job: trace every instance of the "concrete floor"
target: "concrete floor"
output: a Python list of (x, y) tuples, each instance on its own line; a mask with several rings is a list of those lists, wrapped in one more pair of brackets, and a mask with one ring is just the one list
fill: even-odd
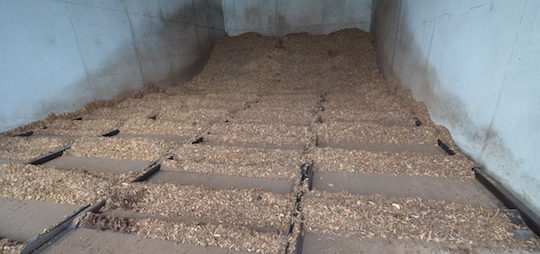
[[(406, 117), (393, 118), (403, 110), (394, 110), (388, 101), (400, 102), (400, 98), (392, 93), (361, 99), (362, 95), (388, 90), (371, 85), (369, 80), (352, 87), (347, 80), (325, 85), (316, 84), (319, 77), (298, 73), (280, 77), (281, 81), (269, 90), (265, 81), (276, 74), (257, 69), (255, 74), (244, 73), (241, 68), (230, 63), (217, 64), (211, 60), (207, 69), (221, 66), (221, 72), (208, 74), (204, 72), (193, 83), (199, 85), (197, 89), (189, 89), (189, 85), (133, 98), (126, 101), (147, 110), (133, 112), (132, 107), (122, 107), (122, 102), (108, 109), (111, 114), (100, 114), (99, 110), (79, 114), (83, 121), (90, 119), (130, 119), (118, 127), (120, 135), (112, 137), (100, 137), (94, 133), (85, 136), (85, 129), (71, 129), (76, 135), (63, 134), (75, 143), (60, 157), (50, 161), (45, 165), (110, 175), (131, 174), (135, 177), (145, 174), (152, 165), (161, 164), (161, 169), (143, 182), (157, 186), (205, 186), (203, 199), (192, 201), (201, 206), (174, 213), (160, 213), (158, 208), (171, 209), (163, 199), (154, 200), (158, 211), (137, 209), (146, 200), (124, 197), (128, 204), (122, 208), (105, 206), (94, 214), (106, 221), (127, 221), (151, 218), (159, 222), (197, 225), (188, 229), (197, 233), (192, 237), (182, 237), (183, 229), (178, 229), (176, 234), (159, 234), (164, 228), (133, 229), (129, 227), (85, 224), (73, 225), (39, 250), (45, 253), (363, 253), (530, 253), (526, 250), (511, 247), (489, 246), (478, 243), (461, 245), (444, 239), (437, 243), (417, 240), (418, 234), (436, 231), (441, 225), (431, 222), (416, 235), (403, 235), (404, 240), (376, 232), (374, 237), (365, 237), (351, 226), (324, 231), (310, 221), (309, 214), (328, 211), (304, 211), (307, 201), (318, 198), (317, 193), (351, 194), (353, 199), (374, 195), (381, 198), (414, 198), (420, 202), (442, 201), (460, 207), (484, 209), (505, 213), (506, 209), (469, 174), (468, 160), (461, 154), (449, 156), (437, 144), (438, 137), (455, 148), (442, 128), (432, 125), (420, 112), (408, 112)], [(364, 172), (362, 167), (346, 171), (340, 165), (321, 167), (317, 155), (321, 150), (335, 148), (343, 155), (359, 151), (388, 155), (390, 159), (404, 152), (425, 155), (426, 162), (416, 167), (430, 166), (430, 161), (448, 160), (446, 171), (459, 176), (443, 177), (414, 168), (405, 170), (406, 164), (394, 164), (363, 157), (351, 157), (387, 169), (394, 174), (382, 172)], [(27, 208), (2, 200), (2, 211), (16, 219), (2, 220), (1, 237), (28, 243), (38, 232), (35, 227), (45, 229), (60, 223), (67, 208), (58, 209), (53, 202), (48, 202), (37, 211), (34, 205)], [(292, 201), (282, 216), (269, 215), (270, 226), (251, 221), (248, 215), (255, 210), (262, 214), (268, 211), (257, 210), (257, 202), (278, 202), (264, 198), (270, 196)], [(281, 68), (289, 69), (298, 66), (309, 69), (307, 63), (297, 65), (305, 55), (282, 54)], [(254, 193), (244, 201), (217, 195), (231, 189)], [(327, 112), (352, 111), (357, 111), (362, 118), (334, 119)], [(209, 224), (224, 228), (224, 232), (205, 238), (204, 231)], [(27, 219), (19, 217), (31, 213), (53, 213), (60, 216), (44, 220), (31, 216)], [(216, 147), (212, 155), (185, 152), (181, 147), (196, 149)], [(208, 210), (204, 215), (205, 206), (218, 208), (221, 203), (232, 207), (224, 207), (223, 214)], [(23, 221), (32, 222), (32, 227), (21, 227), (23, 233), (12, 230)], [(224, 239), (236, 235), (237, 231), (248, 232), (249, 237)], [(276, 241), (261, 243), (254, 241), (262, 235)], [(226, 51), (217, 47), (214, 58), (220, 59)], [(249, 85), (229, 87), (221, 84), (235, 84), (245, 82)], [(415, 125), (415, 116), (423, 119), (423, 126)], [(468, 232), (457, 229), (459, 236), (466, 238)], [(139, 183), (123, 183), (126, 190)], [(260, 44), (273, 43), (277, 38), (270, 38)], [(350, 208), (351, 212), (362, 213), (362, 208)], [(369, 57), (366, 64), (374, 66), (374, 59)], [(374, 112), (379, 112), (373, 119), (365, 118)], [(170, 166), (167, 161), (175, 161), (179, 166)], [(217, 77), (223, 79), (218, 82), (207, 81)], [(291, 151), (299, 153), (298, 157), (288, 155)], [(519, 247), (523, 243), (507, 240)], [(163, 192), (162, 196), (172, 198), (170, 193)], [(224, 216), (229, 213), (241, 219)], [(327, 206), (342, 205), (337, 201)], [(327, 215), (340, 217), (340, 212)], [(253, 55), (266, 53), (254, 50)], [(203, 200), (208, 196), (221, 198)], [(370, 224), (374, 221), (352, 222)], [(244, 45), (255, 45), (248, 40)], [(251, 154), (260, 154), (254, 160)], [(472, 224), (475, 218), (467, 218)]]

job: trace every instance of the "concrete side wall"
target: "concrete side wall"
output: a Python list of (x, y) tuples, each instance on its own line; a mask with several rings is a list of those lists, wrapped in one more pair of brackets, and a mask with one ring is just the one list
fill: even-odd
[(540, 213), (540, 159), (538, 147), (540, 140), (540, 63), (540, 1), (518, 0), (514, 1), (498, 0), (489, 1), (469, 0), (412, 0), (408, 1), (388, 0), (376, 0), (372, 29), (375, 37), (379, 64), (387, 77), (396, 79), (404, 86), (410, 89), (415, 99), (426, 103), (433, 119), (439, 124), (446, 126), (461, 149), (486, 167), (488, 171), (538, 213)]
[(93, 100), (108, 99), (131, 92), (147, 84), (154, 84), (161, 87), (174, 85), (198, 72), (209, 55), (215, 39), (224, 35), (223, 11), (221, 0), (106, 0), (0, 0), (0, 57), (0, 132), (46, 117), (47, 113), (72, 111)]
[(369, 32), (371, 18), (372, 6), (372, 0), (223, 0), (225, 24), (227, 33), (232, 36), (248, 32), (257, 32), (266, 35), (282, 35), (300, 32), (308, 32), (314, 34), (325, 34), (347, 28), (358, 28)]

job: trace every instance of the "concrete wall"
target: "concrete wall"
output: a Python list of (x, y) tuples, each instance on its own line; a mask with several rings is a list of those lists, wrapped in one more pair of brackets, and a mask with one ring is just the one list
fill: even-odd
[(257, 32), (266, 35), (282, 35), (299, 32), (308, 32), (314, 34), (325, 34), (347, 28), (358, 28), (369, 32), (371, 18), (372, 6), (372, 0), (223, 0), (224, 14), (226, 31), (232, 36), (248, 32)]
[(108, 99), (137, 90), (147, 83), (159, 86), (170, 86), (189, 78), (201, 68), (209, 54), (215, 39), (224, 35), (222, 0), (35, 0), (0, 0), (0, 132), (46, 117), (47, 113), (72, 111), (93, 100)]
[(448, 128), (461, 149), (485, 166), (488, 171), (538, 213), (540, 213), (540, 159), (538, 145), (540, 141), (540, 39), (540, 1), (517, 0), (513, 1), (501, 0), (486, 1), (480, 0), (410, 0), (406, 1), (392, 0), (376, 0), (373, 27), (379, 63), (387, 77), (397, 79), (404, 86), (410, 89), (415, 99), (426, 103), (433, 119)]

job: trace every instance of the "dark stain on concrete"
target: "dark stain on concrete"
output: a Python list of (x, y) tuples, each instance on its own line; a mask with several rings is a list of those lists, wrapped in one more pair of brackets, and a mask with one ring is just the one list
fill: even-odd
[[(160, 13), (160, 17), (141, 17), (149, 20), (145, 27), (137, 27), (135, 40), (126, 41), (126, 45), (121, 45), (116, 49), (114, 54), (103, 60), (102, 66), (97, 70), (89, 70), (87, 75), (65, 88), (62, 95), (37, 101), (34, 105), (41, 105), (33, 112), (27, 113), (32, 120), (44, 119), (50, 112), (59, 113), (73, 111), (94, 100), (108, 100), (118, 96), (123, 97), (131, 94), (146, 85), (154, 85), (162, 87), (173, 86), (190, 79), (202, 70), (210, 55), (215, 42), (220, 37), (224, 35), (223, 12), (220, 0), (203, 0), (193, 4), (187, 4), (168, 14)], [(168, 70), (162, 72), (158, 75), (152, 72), (157, 71), (153, 67), (154, 63), (158, 64), (166, 62)], [(195, 29), (193, 36), (185, 36), (183, 28), (188, 28)], [(178, 33), (178, 41), (174, 43), (170, 41), (171, 33)], [(163, 50), (162, 54), (156, 56), (154, 50)], [(185, 45), (194, 45), (194, 48), (181, 48)], [(145, 38), (157, 38), (147, 43)], [(187, 57), (189, 52), (194, 53), (193, 57)], [(159, 45), (152, 44), (156, 40), (160, 41)], [(140, 68), (135, 62), (142, 61)], [(136, 57), (135, 53), (140, 53), (140, 58)]]
[[(446, 127), (453, 131), (453, 136), (459, 136), (475, 146), (463, 152), (481, 164), (496, 177), (501, 180), (509, 176), (522, 166), (523, 161), (517, 158), (507, 146), (496, 130), (491, 126), (484, 126), (478, 125), (475, 116), (469, 114), (462, 100), (452, 92), (446, 89), (441, 85), (436, 68), (430, 65), (419, 46), (418, 42), (414, 40), (413, 33), (406, 23), (402, 24), (399, 28), (399, 40), (394, 40), (391, 35), (398, 32), (397, 18), (400, 7), (391, 0), (376, 0), (372, 26), (375, 37), (375, 45), (377, 53), (377, 60), (380, 68), (387, 79), (395, 79), (403, 86), (411, 90), (414, 99), (425, 103), (432, 118), (441, 122)], [(406, 72), (401, 70), (398, 76), (393, 51), (403, 52), (407, 54), (407, 61), (397, 68), (406, 68)], [(525, 201), (530, 201), (526, 196), (517, 194)], [(413, 15), (405, 11), (400, 15)], [(492, 167), (485, 167), (487, 161)], [(526, 181), (533, 181), (529, 179), (522, 179)], [(527, 184), (535, 185), (531, 182)]]

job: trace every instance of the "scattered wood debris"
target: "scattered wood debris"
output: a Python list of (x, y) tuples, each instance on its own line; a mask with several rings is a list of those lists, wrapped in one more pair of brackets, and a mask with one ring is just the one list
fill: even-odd
[(182, 145), (176, 142), (157, 139), (141, 138), (134, 138), (98, 137), (94, 138), (88, 137), (83, 137), (75, 142), (72, 147), (65, 154), (82, 157), (96, 157), (116, 159), (137, 160), (145, 160), (152, 161), (158, 159), (163, 155), (170, 152), (173, 152)]
[(513, 233), (508, 230), (525, 228), (524, 226), (513, 224), (506, 213), (502, 210), (495, 208), (477, 207), (445, 201), (423, 200), (419, 198), (387, 198), (377, 195), (355, 195), (344, 193), (329, 193), (313, 191), (306, 200), (304, 207), (307, 229), (314, 232), (320, 232), (344, 235), (353, 235), (365, 238), (377, 237), (410, 240), (420, 240), (430, 242), (442, 242), (491, 248), (508, 248), (531, 249), (538, 247), (540, 243), (539, 239), (523, 240), (516, 240)]
[(368, 174), (407, 175), (420, 175), (438, 177), (467, 178), (474, 178), (472, 168), (477, 165), (461, 154), (454, 156), (449, 156), (440, 154), (427, 154), (407, 152), (396, 153), (378, 152), (373, 152), (358, 150), (351, 150), (331, 148), (318, 148), (310, 155), (315, 161), (317, 166), (317, 170), (330, 171), (353, 172)]
[(100, 173), (92, 173), (79, 169), (62, 169), (54, 167), (42, 166), (36, 166), (24, 164), (11, 163), (9, 164), (0, 165), (0, 197), (9, 198), (14, 198), (24, 200), (40, 200), (68, 204), (75, 204), (86, 205), (95, 203), (104, 198), (109, 192), (112, 186), (126, 181), (133, 176), (129, 174), (119, 175), (112, 175)]
[(42, 137), (0, 137), (0, 158), (25, 161), (31, 160), (36, 158), (56, 151), (66, 147), (70, 145), (74, 141), (63, 139), (58, 138)]

